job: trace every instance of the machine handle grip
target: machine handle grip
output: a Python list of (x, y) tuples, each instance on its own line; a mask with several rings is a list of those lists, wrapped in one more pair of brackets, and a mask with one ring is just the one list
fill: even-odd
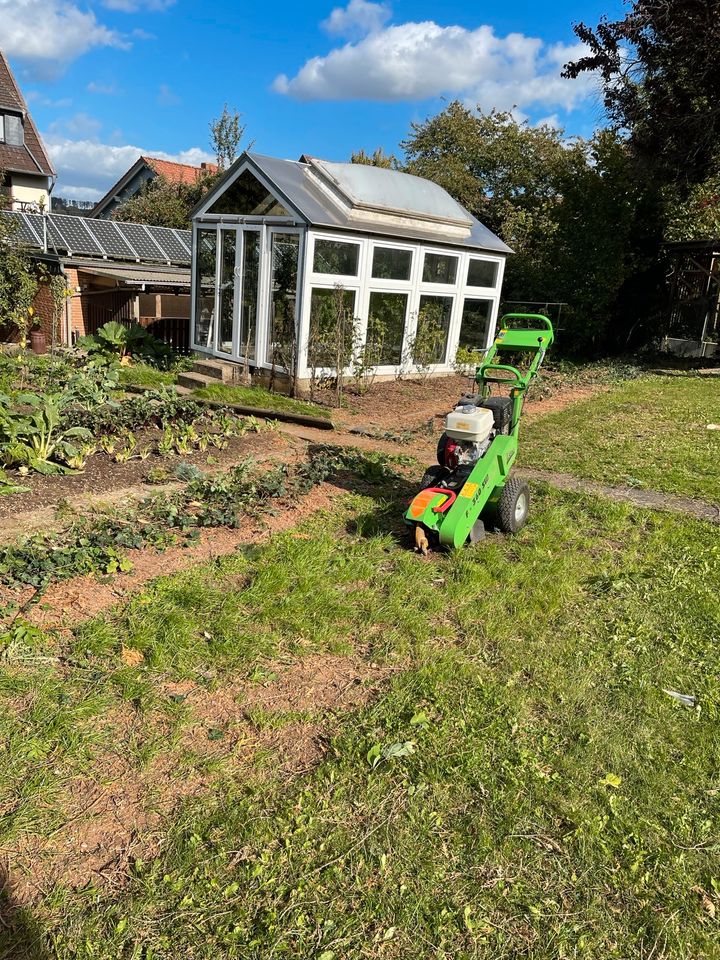
[[(546, 316), (539, 314), (513, 313), (505, 314), (500, 318), (499, 325), (501, 327), (505, 326), (505, 321), (508, 320), (520, 319), (524, 320), (539, 321), (545, 329), (552, 333), (553, 329), (551, 322)], [(528, 326), (527, 329), (534, 329), (534, 326)]]
[(444, 488), (436, 487), (426, 488), (429, 492), (446, 495), (447, 499), (432, 508), (434, 513), (445, 513), (457, 498), (457, 492)]
[[(521, 383), (522, 379), (521, 375), (517, 368), (510, 365), (490, 363), (491, 364), (483, 365), (478, 369), (478, 375), (487, 382), (511, 385), (515, 383)], [(493, 377), (487, 375), (488, 371), (504, 371), (513, 374), (513, 379), (505, 377)]]

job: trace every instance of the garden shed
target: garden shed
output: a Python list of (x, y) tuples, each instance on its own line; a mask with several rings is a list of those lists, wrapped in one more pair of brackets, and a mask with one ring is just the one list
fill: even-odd
[(354, 351), (365, 351), (380, 378), (411, 372), (419, 366), (414, 351), (426, 324), (434, 330), (432, 357), (422, 360), (430, 373), (449, 373), (459, 346), (483, 349), (490, 344), (496, 323), (505, 259), (511, 249), (435, 183), (394, 170), (366, 165), (329, 162), (305, 156), (295, 162), (245, 152), (193, 213), (193, 281), (191, 343), (197, 352), (245, 364), (259, 372), (295, 371), (299, 383), (306, 382), (318, 368), (334, 368), (332, 352), (319, 334), (328, 317), (343, 313), (352, 319)]

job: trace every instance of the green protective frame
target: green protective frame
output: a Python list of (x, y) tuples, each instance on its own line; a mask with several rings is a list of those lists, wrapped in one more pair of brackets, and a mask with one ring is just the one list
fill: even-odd
[[(553, 326), (548, 318), (538, 314), (511, 313), (502, 316), (494, 342), (476, 371), (475, 379), (484, 400), (490, 395), (493, 385), (501, 384), (509, 387), (513, 406), (509, 433), (496, 436), (482, 458), (476, 463), (454, 501), (447, 507), (448, 493), (438, 492), (429, 498), (414, 499), (405, 515), (405, 522), (412, 526), (419, 524), (438, 536), (440, 544), (446, 547), (459, 548), (466, 542), (472, 528), (485, 508), (498, 500), (517, 456), (520, 419), (525, 395), (554, 339)], [(524, 374), (515, 366), (502, 362), (503, 356), (518, 352), (534, 354)], [(515, 328), (508, 325), (514, 321), (535, 325)], [(447, 508), (439, 513), (444, 504)]]

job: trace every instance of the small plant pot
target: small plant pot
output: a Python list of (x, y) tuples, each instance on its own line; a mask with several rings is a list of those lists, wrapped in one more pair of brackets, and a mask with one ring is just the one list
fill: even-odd
[(35, 330), (30, 332), (30, 344), (32, 352), (38, 355), (47, 354), (47, 339), (45, 333), (39, 330)]

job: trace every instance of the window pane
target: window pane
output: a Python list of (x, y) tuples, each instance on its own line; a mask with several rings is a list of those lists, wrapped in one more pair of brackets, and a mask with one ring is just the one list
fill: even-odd
[(410, 280), (412, 261), (412, 251), (408, 250), (396, 249), (381, 247), (375, 247), (373, 255), (372, 277), (380, 279)]
[(356, 276), (358, 272), (359, 244), (331, 240), (317, 239), (315, 243), (313, 268), (315, 273), (349, 276)]
[(413, 362), (421, 366), (431, 364), (444, 362), (446, 358), (450, 320), (452, 311), (453, 297), (421, 296), (420, 301), (416, 334), (413, 346)]
[(339, 346), (345, 354), (351, 352), (354, 330), (356, 292), (338, 287), (334, 289), (313, 288), (311, 292), (310, 321), (310, 336), (308, 346), (308, 366), (312, 369), (324, 368), (335, 369), (338, 350)]
[(296, 341), (296, 304), (299, 245), (300, 239), (298, 234), (281, 234), (273, 233), (271, 241), (271, 251), (272, 267), (269, 341), (267, 355), (267, 362), (283, 366), (287, 369), (292, 368), (295, 359)]
[(457, 257), (439, 254), (425, 253), (423, 269), (423, 282), (446, 284), (454, 284), (456, 280), (458, 259)]
[(236, 230), (221, 230), (222, 250), (220, 300), (220, 334), (217, 346), (220, 351), (227, 353), (232, 353), (234, 309), (235, 298), (234, 294), (235, 280)]
[(212, 346), (214, 333), (215, 285), (216, 263), (216, 233), (215, 229), (210, 230), (200, 229), (197, 234), (196, 288), (195, 293), (196, 301), (194, 342), (199, 346)]
[(22, 146), (24, 141), (22, 120), (19, 116), (11, 114), (5, 114), (5, 139), (8, 145)]
[(397, 365), (401, 363), (408, 299), (407, 294), (374, 292), (370, 296), (368, 318), (367, 342), (368, 358), (372, 365)]
[(478, 350), (485, 350), (492, 309), (492, 300), (466, 299), (464, 300), (459, 342), (459, 346), (469, 349)]
[(242, 293), (239, 353), (245, 358), (251, 360), (255, 359), (259, 275), (260, 253), (260, 235), (253, 231), (245, 230), (243, 236)]
[(498, 270), (498, 265), (496, 262), (474, 259), (470, 259), (468, 268), (467, 285), (475, 287), (495, 287)]
[(209, 213), (254, 216), (291, 216), (280, 201), (269, 192), (265, 187), (249, 170), (245, 170), (217, 199), (210, 209)]

